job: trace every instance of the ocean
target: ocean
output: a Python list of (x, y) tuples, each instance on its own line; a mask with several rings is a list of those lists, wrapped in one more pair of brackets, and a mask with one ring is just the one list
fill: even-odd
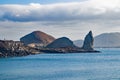
[(23, 57), (4, 58), (1, 58), (0, 61), (0, 80), (120, 80), (120, 48), (102, 48), (100, 49), (96, 49), (101, 51), (101, 53), (76, 53), (68, 54), (45, 54), (31, 55)]

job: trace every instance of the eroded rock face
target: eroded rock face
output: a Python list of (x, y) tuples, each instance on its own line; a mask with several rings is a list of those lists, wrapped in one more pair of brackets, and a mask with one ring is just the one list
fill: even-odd
[(41, 31), (35, 31), (29, 34), (24, 36), (25, 37), (20, 38), (20, 41), (24, 43), (26, 45), (31, 45), (34, 46), (32, 45), (37, 46), (42, 46), (40, 47), (48, 45), (50, 43), (56, 39), (50, 35), (47, 34)]
[(39, 53), (39, 51), (33, 48), (27, 46), (23, 46), (25, 45), (19, 41), (5, 40), (0, 40), (0, 58), (3, 57), (8, 57), (21, 56), (26, 56), (26, 55)]
[(84, 43), (82, 48), (85, 50), (90, 51), (94, 50), (93, 47), (94, 37), (93, 39), (92, 31), (90, 31), (86, 36), (84, 40)]
[(71, 40), (69, 38), (65, 37), (60, 37), (62, 38), (59, 38), (54, 41), (48, 45), (47, 44), (47, 48), (58, 48), (71, 47), (75, 47), (75, 46)]

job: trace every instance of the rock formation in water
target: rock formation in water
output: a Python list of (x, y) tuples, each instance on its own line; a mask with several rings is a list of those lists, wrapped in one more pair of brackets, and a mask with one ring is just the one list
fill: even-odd
[(55, 40), (51, 43), (47, 45), (47, 48), (59, 48), (72, 47), (72, 48), (75, 47), (75, 46), (71, 40), (69, 38), (65, 37), (60, 37), (62, 38), (59, 38)]
[[(120, 48), (120, 33), (119, 32), (116, 32), (112, 33), (103, 33), (94, 37), (94, 47), (103, 48)], [(81, 46), (84, 41), (82, 40), (75, 40), (74, 43), (76, 46), (81, 47)]]
[(54, 41), (48, 45), (47, 46), (45, 50), (42, 50), (42, 52), (49, 53), (83, 53), (90, 52), (88, 53), (93, 52), (100, 52), (93, 49), (93, 43), (94, 39), (93, 41), (92, 31), (89, 32), (89, 33), (85, 38), (84, 44), (82, 48), (80, 47), (75, 46), (73, 43), (73, 41), (72, 41), (68, 38), (65, 37), (59, 38)]
[[(0, 40), (0, 57), (7, 57), (20, 56), (24, 56), (32, 54), (47, 53), (79, 53), (94, 52), (100, 52), (95, 50), (93, 48), (93, 42), (94, 40), (92, 35), (92, 31), (89, 32), (85, 38), (84, 43), (82, 48), (80, 47), (76, 47), (70, 39), (66, 37), (62, 37), (55, 40), (54, 38), (45, 34), (41, 32), (37, 31), (38, 32), (34, 32), (22, 38), (21, 39), (22, 43), (21, 41), (20, 43), (20, 41), (4, 40)], [(35, 43), (37, 44), (48, 45), (45, 47), (33, 48), (25, 45), (22, 42), (26, 43), (25, 44)]]
[(94, 37), (93, 39), (92, 31), (90, 31), (86, 36), (84, 40), (83, 47), (81, 47), (85, 50), (89, 51), (93, 51), (94, 50), (93, 47)]
[(24, 44), (19, 41), (5, 40), (0, 40), (0, 57), (8, 57), (21, 56), (26, 56), (27, 55), (40, 53), (38, 49), (37, 51), (37, 49), (26, 46), (24, 46)]
[(32, 47), (39, 46), (43, 47), (47, 45), (56, 39), (53, 37), (52, 36), (40, 31), (35, 31), (29, 34), (24, 36), (25, 37), (20, 38), (20, 41), (24, 43), (24, 44)]

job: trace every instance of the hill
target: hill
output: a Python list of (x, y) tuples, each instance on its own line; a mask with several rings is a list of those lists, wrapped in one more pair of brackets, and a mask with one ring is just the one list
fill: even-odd
[(120, 47), (120, 33), (104, 33), (102, 34), (101, 34), (95, 37), (95, 42), (94, 40), (95, 45), (93, 46), (98, 47), (109, 47), (107, 48), (112, 47)]
[(50, 35), (47, 34), (41, 31), (35, 31), (31, 33), (24, 36), (25, 37), (20, 38), (20, 41), (24, 43), (25, 45), (34, 46), (32, 47), (37, 46), (45, 46), (49, 44), (50, 43), (56, 39)]
[(66, 37), (62, 37), (60, 38), (59, 38), (54, 41), (48, 45), (47, 44), (47, 48), (59, 48), (70, 47), (74, 47), (76, 46), (72, 43), (74, 42), (70, 40), (70, 39)]

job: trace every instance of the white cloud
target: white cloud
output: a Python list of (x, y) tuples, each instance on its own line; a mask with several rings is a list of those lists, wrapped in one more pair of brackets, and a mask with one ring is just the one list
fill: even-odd
[[(83, 39), (86, 33), (90, 30), (92, 30), (95, 36), (101, 33), (106, 32), (119, 32), (120, 30), (120, 15), (119, 17), (120, 11), (120, 0), (87, 0), (89, 1), (78, 2), (64, 3), (48, 4), (44, 5), (36, 3), (31, 3), (27, 5), (9, 4), (0, 5), (0, 36), (1, 34), (0, 38), (3, 38), (4, 37), (8, 39), (12, 39), (19, 40), (19, 38), (26, 34), (31, 32), (35, 30), (40, 30), (52, 35), (56, 37), (57, 38), (62, 36), (66, 36), (74, 40), (77, 39)], [(11, 35), (12, 33), (12, 37)]]
[(120, 1), (118, 0), (90, 0), (86, 1), (80, 2), (64, 3), (52, 4), (43, 5), (36, 3), (32, 3), (28, 5), (19, 5), (15, 4), (11, 5), (5, 4), (7, 5), (0, 5), (0, 20), (4, 20), (17, 21), (23, 22), (34, 21), (58, 21), (79, 20), (84, 20), (101, 19), (112, 19), (115, 17), (118, 18), (116, 19), (120, 18), (119, 16), (116, 16), (116, 15), (120, 14)]

